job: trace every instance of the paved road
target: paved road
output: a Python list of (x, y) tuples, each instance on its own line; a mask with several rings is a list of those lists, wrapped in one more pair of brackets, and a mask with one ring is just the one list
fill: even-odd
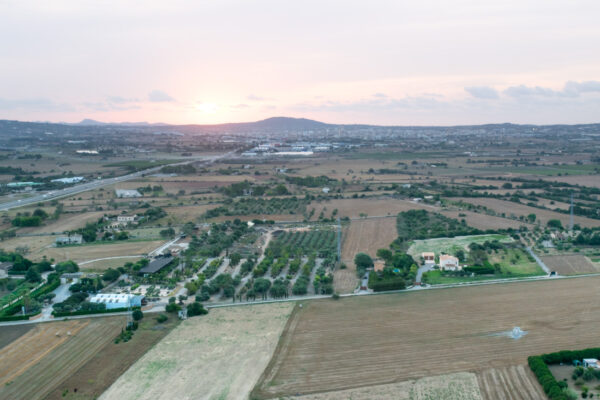
[[(4, 211), (40, 202), (64, 197), (99, 188), (105, 186), (133, 179), (159, 171), (164, 165), (151, 168), (118, 177), (95, 180), (76, 185), (59, 190), (55, 190), (44, 194), (38, 194), (28, 198), (8, 202), (0, 204), (0, 211)], [(183, 162), (175, 163), (170, 165), (183, 165), (193, 163), (211, 164), (218, 160), (235, 154), (235, 150), (222, 155), (199, 159), (187, 160)]]
[(542, 269), (548, 274), (552, 273), (551, 272), (550, 268), (535, 254), (531, 248), (532, 247), (526, 247), (527, 252), (531, 255)]
[(427, 272), (434, 269), (435, 265), (433, 264), (427, 264), (429, 265), (424, 265), (418, 268), (417, 274), (415, 280), (417, 283), (421, 283), (423, 273)]

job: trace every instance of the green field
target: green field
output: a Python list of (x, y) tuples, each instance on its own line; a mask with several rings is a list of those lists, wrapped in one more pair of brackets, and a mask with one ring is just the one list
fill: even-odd
[(506, 235), (498, 234), (488, 234), (486, 235), (481, 235), (459, 236), (452, 238), (439, 238), (413, 241), (407, 252), (415, 258), (419, 258), (422, 252), (434, 252), (437, 254), (441, 253), (454, 254), (457, 249), (467, 250), (469, 243), (478, 243), (480, 244), (489, 241), (497, 240), (503, 243), (510, 243), (514, 241), (512, 238)]

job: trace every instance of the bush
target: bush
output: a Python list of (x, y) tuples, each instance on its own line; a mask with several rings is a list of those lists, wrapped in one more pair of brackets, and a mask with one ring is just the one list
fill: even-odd
[(169, 302), (165, 308), (166, 312), (172, 313), (176, 313), (181, 310), (181, 308), (178, 304)]
[(159, 314), (155, 319), (158, 323), (163, 323), (167, 321), (168, 319), (167, 315), (163, 314)]
[(140, 321), (143, 317), (143, 312), (140, 310), (134, 310), (132, 313), (132, 317), (134, 320), (135, 321)]
[(187, 316), (189, 317), (201, 315), (204, 315), (208, 313), (208, 309), (207, 311), (200, 302), (194, 302), (187, 306)]

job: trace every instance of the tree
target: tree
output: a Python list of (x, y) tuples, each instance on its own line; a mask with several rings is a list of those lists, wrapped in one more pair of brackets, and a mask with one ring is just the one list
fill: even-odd
[(531, 213), (527, 215), (527, 219), (530, 223), (534, 223), (535, 222), (537, 217), (535, 213)]
[(102, 277), (103, 280), (107, 282), (112, 282), (116, 281), (119, 277), (120, 275), (119, 271), (116, 270), (111, 268), (108, 268), (104, 273)]
[(255, 293), (263, 294), (263, 298), (267, 298), (266, 297), (267, 292), (271, 286), (271, 282), (267, 279), (263, 278), (259, 278), (254, 281), (253, 289)]
[(362, 252), (356, 254), (354, 261), (356, 266), (358, 275), (360, 276), (364, 275), (365, 272), (367, 268), (369, 268), (373, 267), (373, 261), (371, 257), (367, 254)]
[(230, 266), (237, 266), (237, 265), (240, 261), (242, 257), (239, 253), (235, 252), (237, 253), (232, 253), (230, 256)]
[(562, 224), (560, 220), (556, 219), (551, 219), (547, 222), (547, 226), (551, 228), (561, 229), (562, 228)]
[(25, 275), (26, 280), (29, 282), (39, 282), (41, 281), (41, 277), (39, 273), (32, 267), (30, 267), (27, 271)]
[(204, 315), (208, 313), (208, 310), (205, 309), (201, 303), (197, 302), (192, 302), (194, 303), (189, 304), (187, 308), (187, 316), (189, 317), (201, 315)]
[(69, 261), (65, 261), (58, 263), (55, 267), (55, 271), (60, 275), (64, 274), (65, 273), (74, 273), (79, 271), (79, 269), (78, 265), (74, 262), (70, 260)]
[(390, 261), (393, 255), (391, 250), (381, 248), (383, 249), (378, 249), (376, 254), (377, 256), (378, 257), (388, 262)]
[(132, 317), (134, 320), (135, 321), (140, 321), (143, 317), (143, 313), (141, 310), (137, 309), (132, 312)]
[(181, 308), (178, 304), (169, 302), (165, 308), (166, 312), (173, 313), (174, 313), (178, 312)]
[(171, 238), (175, 236), (175, 230), (172, 228), (166, 228), (168, 229), (161, 230), (159, 233), (161, 237), (166, 238)]

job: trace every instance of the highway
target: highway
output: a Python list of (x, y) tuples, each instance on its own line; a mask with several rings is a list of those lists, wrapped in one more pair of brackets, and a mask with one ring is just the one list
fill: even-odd
[[(106, 186), (130, 180), (160, 171), (164, 165), (159, 166), (139, 171), (129, 174), (113, 178), (101, 179), (91, 181), (65, 188), (60, 190), (56, 190), (45, 193), (41, 193), (28, 198), (8, 202), (0, 204), (0, 211), (4, 211), (37, 203), (65, 197)], [(224, 154), (202, 159), (187, 160), (183, 162), (175, 163), (168, 165), (183, 165), (193, 163), (198, 163), (202, 165), (212, 164), (219, 159), (234, 155), (236, 150)]]

